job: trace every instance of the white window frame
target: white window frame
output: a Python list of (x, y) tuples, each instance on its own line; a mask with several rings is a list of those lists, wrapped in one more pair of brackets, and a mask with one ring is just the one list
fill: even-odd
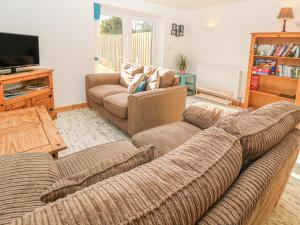
[(140, 20), (148, 22), (151, 22), (153, 25), (153, 29), (152, 36), (153, 34), (152, 43), (152, 63), (153, 65), (157, 65), (157, 44), (158, 37), (157, 36), (157, 28), (158, 20), (157, 16), (147, 15), (143, 13), (138, 12), (130, 10), (122, 9), (117, 8), (104, 5), (102, 5), (102, 10), (101, 14), (107, 16), (117, 16), (122, 18), (123, 26), (123, 58), (125, 62), (130, 62), (132, 54), (131, 55), (132, 47), (132, 21), (135, 20)]

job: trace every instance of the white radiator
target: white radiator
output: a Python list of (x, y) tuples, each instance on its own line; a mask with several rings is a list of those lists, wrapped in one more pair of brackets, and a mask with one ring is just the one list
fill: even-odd
[(243, 71), (234, 68), (229, 66), (217, 65), (200, 64), (197, 68), (197, 86), (200, 88), (215, 90), (219, 92), (229, 93), (233, 99), (237, 100), (241, 99), (241, 91)]

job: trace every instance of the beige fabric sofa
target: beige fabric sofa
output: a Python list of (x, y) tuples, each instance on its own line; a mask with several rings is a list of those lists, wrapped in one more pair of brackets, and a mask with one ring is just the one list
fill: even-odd
[[(276, 205), (285, 188), (286, 184), (299, 152), (300, 131), (294, 128), (300, 121), (300, 108), (290, 103), (283, 102), (274, 104), (253, 112), (245, 112), (223, 116), (218, 112), (212, 111), (222, 116), (213, 116), (219, 121), (213, 121), (214, 126), (203, 130), (198, 127), (201, 122), (194, 116), (185, 117), (185, 121), (173, 123), (150, 129), (134, 135), (131, 142), (123, 141), (97, 146), (55, 161), (51, 159), (44, 154), (5, 156), (0, 157), (0, 164), (3, 169), (0, 173), (0, 206), (2, 210), (0, 214), (0, 224), (29, 225), (63, 225), (67, 224), (82, 225), (122, 224), (135, 225), (171, 225), (226, 225), (239, 224), (243, 225), (262, 224)], [(37, 196), (57, 179), (75, 174), (105, 161), (122, 158), (122, 155), (140, 151), (140, 146), (147, 146), (150, 144), (155, 146), (155, 160), (113, 177), (107, 179), (49, 204), (43, 204)], [(241, 124), (247, 124), (250, 118), (255, 118), (254, 125), (261, 125), (256, 128), (243, 130)], [(39, 158), (43, 159), (43, 179), (39, 174)], [(261, 143), (257, 149), (248, 143), (241, 140), (246, 138), (253, 143)], [(39, 182), (39, 189), (33, 190), (28, 188)], [(29, 157), (33, 159), (21, 170), (22, 166)], [(18, 163), (12, 169), (9, 164), (12, 160)], [(272, 129), (276, 127), (285, 127), (278, 132)], [(231, 131), (226, 126), (232, 119)], [(49, 166), (49, 173), (44, 172), (46, 166)], [(249, 155), (252, 160), (244, 162)], [(23, 178), (30, 180), (27, 184)], [(259, 148), (261, 155), (257, 157)], [(20, 185), (15, 185), (21, 179)], [(197, 110), (191, 113), (198, 114)]]
[[(111, 74), (94, 74), (86, 76), (87, 104), (98, 111), (105, 117), (121, 129), (131, 135), (133, 135), (144, 130), (152, 128), (161, 125), (174, 122), (181, 120), (181, 116), (184, 110), (186, 102), (186, 88), (184, 87), (176, 86), (149, 91), (142, 92), (134, 94), (128, 94), (127, 88), (120, 85), (121, 73), (113, 73)], [(177, 83), (174, 78), (174, 84)]]

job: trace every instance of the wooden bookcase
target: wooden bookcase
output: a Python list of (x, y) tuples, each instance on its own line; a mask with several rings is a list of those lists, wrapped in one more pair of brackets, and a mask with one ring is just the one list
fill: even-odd
[[(286, 45), (292, 43), (300, 46), (300, 33), (253, 33), (251, 43), (250, 49), (249, 64), (247, 82), (244, 106), (244, 108), (252, 107), (255, 108), (259, 108), (267, 104), (278, 101), (283, 100), (294, 102), (300, 106), (300, 90), (299, 79), (295, 78), (278, 76), (278, 65), (293, 66), (300, 66), (300, 58), (285, 57), (269, 56), (263, 56), (255, 55), (255, 46), (260, 44), (277, 45)], [(257, 58), (271, 59), (276, 61), (276, 71), (275, 75), (256, 75), (252, 74), (252, 69)], [(258, 90), (250, 90), (252, 76), (259, 76), (260, 84)], [(292, 96), (296, 96), (296, 99), (287, 98), (289, 97), (278, 96), (283, 94)]]
[[(54, 106), (53, 83), (53, 76), (52, 74), (53, 70), (49, 69), (38, 69), (30, 72), (19, 73), (12, 75), (0, 75), (0, 111), (7, 111), (31, 107), (40, 106), (44, 105), (47, 110), (52, 118), (56, 118), (56, 114)], [(24, 95), (18, 96), (12, 98), (6, 99), (3, 91), (12, 85), (17, 85), (17, 89), (24, 93)], [(36, 84), (42, 84), (48, 87), (40, 90), (30, 90), (26, 88), (26, 85), (33, 85)]]

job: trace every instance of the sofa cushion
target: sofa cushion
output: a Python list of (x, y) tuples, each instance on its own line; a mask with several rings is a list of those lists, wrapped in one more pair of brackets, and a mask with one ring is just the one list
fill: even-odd
[(249, 114), (246, 114), (235, 117), (223, 118), (217, 126), (227, 131), (227, 132), (240, 138), (244, 153), (244, 160), (252, 160), (258, 158), (282, 140), (286, 135), (289, 132), (300, 122), (300, 107), (290, 102), (281, 101), (263, 107)]
[(155, 90), (159, 88), (160, 80), (159, 71), (155, 71), (148, 79), (147, 83), (147, 87), (146, 89), (147, 91), (151, 90)]
[(224, 107), (216, 105), (209, 103), (198, 103), (189, 107), (184, 111), (183, 116), (184, 121), (188, 122), (202, 129), (206, 129), (216, 124), (219, 120), (228, 116), (238, 116), (238, 115), (250, 113), (252, 109), (250, 110), (240, 110), (233, 108)]
[[(299, 147), (300, 131), (295, 129), (287, 134), (279, 144), (275, 146), (267, 153), (249, 166), (238, 178), (227, 192), (198, 223), (198, 225), (217, 225), (240, 224), (246, 224), (250, 217), (253, 217), (253, 212), (265, 212), (262, 207), (265, 207), (264, 199), (271, 197), (267, 192), (275, 192), (277, 196), (280, 189), (276, 186), (280, 181), (281, 189), (284, 184), (284, 180), (288, 179), (287, 168), (294, 164), (295, 156), (298, 152)], [(295, 223), (285, 223), (288, 224), (297, 224), (296, 220)]]
[(126, 88), (128, 88), (130, 85), (135, 75), (138, 74), (143, 73), (144, 69), (144, 66), (133, 64), (128, 63), (124, 63), (122, 66), (122, 69), (120, 81), (120, 85), (121, 85)]
[(182, 122), (177, 122), (169, 124), (150, 129), (137, 134), (132, 137), (132, 142), (135, 146), (139, 147), (146, 146), (152, 144), (155, 146), (155, 159), (162, 156), (178, 147), (198, 133), (202, 131), (201, 129), (188, 123)]
[(110, 143), (104, 144), (89, 148), (83, 151), (69, 155), (60, 159), (55, 161), (57, 167), (60, 173), (61, 177), (67, 177), (81, 172), (95, 166), (104, 161), (114, 161), (119, 159), (129, 154), (135, 154), (141, 151), (133, 145), (130, 141), (117, 141)]
[(231, 135), (220, 129), (212, 128), (198, 134), (177, 149), (160, 158), (124, 173), (105, 180), (38, 209), (16, 220), (13, 224), (28, 225), (34, 220), (40, 225), (51, 225), (58, 224), (62, 225), (71, 224), (99, 225), (104, 224), (122, 224), (132, 225), (153, 224), (166, 225), (175, 224), (194, 225), (201, 217), (226, 191), (238, 176), (242, 162), (242, 150), (238, 138)]
[(146, 74), (142, 73), (136, 75), (135, 76), (132, 81), (128, 88), (128, 92), (129, 94), (133, 94), (137, 92), (136, 91), (140, 84), (141, 85), (146, 79)]
[(159, 68), (156, 70), (158, 70), (160, 78), (159, 88), (166, 88), (174, 86), (175, 76), (175, 72), (172, 71), (168, 69), (163, 68)]
[(59, 173), (56, 167), (53, 159), (50, 154), (42, 153), (23, 153), (23, 154), (0, 156), (0, 163), (1, 167), (0, 172), (0, 225), (8, 224), (15, 218), (17, 218), (25, 214), (33, 211), (34, 209), (44, 205), (40, 200), (40, 194), (60, 178)]
[(119, 156), (112, 160), (107, 160), (100, 162), (95, 166), (83, 171), (68, 177), (64, 177), (56, 182), (51, 186), (42, 194), (41, 198), (42, 202), (46, 203), (53, 202), (70, 194), (72, 194), (89, 186), (97, 183), (110, 177), (123, 173), (141, 165), (149, 162), (154, 159), (154, 146), (145, 146), (140, 149), (140, 152), (135, 152)]
[(103, 100), (105, 97), (120, 93), (124, 93), (127, 92), (127, 89), (119, 85), (101, 85), (89, 89), (88, 92), (90, 98), (97, 103), (101, 105), (103, 105)]
[(122, 119), (127, 119), (128, 117), (128, 100), (129, 94), (127, 93), (119, 93), (121, 94), (112, 95), (107, 97), (103, 99), (104, 106), (106, 109), (107, 110), (116, 116)]

